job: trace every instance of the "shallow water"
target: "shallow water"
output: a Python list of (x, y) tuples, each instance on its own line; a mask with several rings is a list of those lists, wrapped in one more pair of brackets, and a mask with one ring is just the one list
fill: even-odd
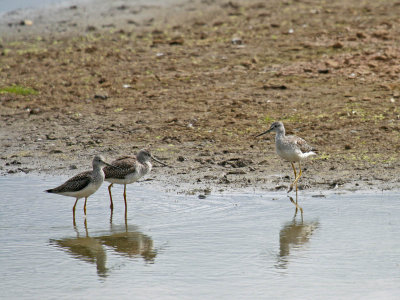
[(69, 1), (63, 0), (0, 0), (0, 13), (11, 11), (19, 9), (30, 9), (35, 8), (37, 9), (42, 8), (48, 5), (59, 3), (67, 2)]
[(299, 201), (304, 210), (303, 222), (300, 215), (293, 219), (294, 207), (284, 193), (257, 193), (209, 195), (206, 199), (157, 191), (150, 182), (128, 185), (128, 219), (124, 222), (123, 186), (115, 186), (113, 190), (115, 210), (111, 221), (107, 188), (105, 184), (88, 201), (86, 223), (82, 212), (83, 199), (77, 205), (76, 227), (72, 221), (73, 198), (44, 193), (44, 189), (63, 183), (64, 177), (0, 177), (1, 202), (0, 219), (0, 299), (109, 299), (231, 299), (397, 299), (400, 294), (400, 192), (380, 192), (365, 194), (327, 194), (325, 198), (312, 197), (312, 193), (300, 194)]
[[(99, 0), (0, 0), (0, 14), (12, 12), (17, 11), (28, 11), (33, 13), (37, 10), (41, 10), (52, 7), (68, 7), (74, 5), (80, 6), (84, 4), (93, 5), (97, 5), (99, 2)], [(121, 3), (132, 6), (145, 4), (150, 5), (164, 4), (169, 2), (166, 0), (140, 0), (118, 1), (108, 0), (112, 5), (112, 1), (116, 5), (121, 5)], [(106, 2), (107, 0), (103, 0), (102, 2)]]

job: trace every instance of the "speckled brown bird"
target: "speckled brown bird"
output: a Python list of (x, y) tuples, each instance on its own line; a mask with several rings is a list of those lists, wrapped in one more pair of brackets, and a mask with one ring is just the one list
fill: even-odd
[[(113, 203), (111, 189), (114, 183), (117, 184), (124, 184), (124, 193), (123, 193), (125, 205), (125, 215), (127, 211), (126, 189), (126, 185), (130, 184), (135, 182), (150, 172), (152, 168), (151, 159), (167, 167), (167, 165), (153, 157), (147, 149), (141, 149), (136, 155), (128, 156), (124, 156), (117, 159), (111, 163), (113, 165), (109, 167), (104, 168), (105, 176), (105, 180), (111, 183), (108, 187), (110, 199), (110, 209), (113, 209)], [(116, 166), (119, 169), (112, 167), (112, 166)]]

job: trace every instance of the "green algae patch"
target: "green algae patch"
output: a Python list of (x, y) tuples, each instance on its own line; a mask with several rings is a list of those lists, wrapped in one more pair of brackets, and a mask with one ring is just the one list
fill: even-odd
[(29, 87), (25, 87), (17, 85), (13, 85), (11, 86), (0, 88), (0, 94), (8, 94), (25, 95), (23, 96), (30, 95), (35, 95), (39, 92)]

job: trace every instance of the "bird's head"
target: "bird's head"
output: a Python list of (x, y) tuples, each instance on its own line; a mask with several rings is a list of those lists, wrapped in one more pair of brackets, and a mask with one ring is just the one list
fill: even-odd
[(93, 159), (92, 164), (94, 169), (97, 166), (102, 168), (106, 166), (113, 166), (107, 163), (102, 155), (96, 155)]
[(270, 128), (268, 130), (261, 133), (255, 136), (256, 137), (258, 137), (267, 133), (272, 132), (283, 132), (285, 131), (284, 126), (282, 122), (278, 121), (271, 124)]
[(138, 152), (137, 157), (138, 161), (144, 163), (145, 163), (151, 160), (151, 159), (161, 164), (161, 165), (168, 166), (168, 165), (162, 162), (157, 159), (151, 154), (149, 150), (145, 149), (142, 149)]

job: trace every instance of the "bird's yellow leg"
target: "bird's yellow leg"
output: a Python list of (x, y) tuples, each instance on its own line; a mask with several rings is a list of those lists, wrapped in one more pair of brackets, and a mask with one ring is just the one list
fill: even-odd
[(301, 216), (303, 217), (303, 211), (301, 207), (297, 205), (298, 193), (298, 181), (301, 175), (302, 175), (301, 164), (299, 160), (299, 173), (294, 182), (294, 183), (296, 186), (296, 212), (297, 210), (297, 206), (298, 206), (301, 212)]
[(84, 213), (86, 216), (86, 209), (87, 197), (85, 197), (84, 209)]
[(297, 186), (298, 182), (298, 181), (301, 175), (302, 175), (301, 164), (299, 160), (299, 173), (294, 182), (292, 183), (296, 185), (296, 195), (297, 197), (298, 184)]
[[(292, 161), (291, 163), (294, 173), (294, 177), (296, 181), (297, 175), (297, 174), (294, 163)], [(290, 186), (289, 191), (288, 189), (288, 193), (292, 191), (293, 190), (293, 186), (295, 182), (295, 180)]]
[(295, 215), (296, 216), (299, 209), (301, 213), (301, 215), (303, 215), (303, 211), (302, 207), (299, 206), (297, 202), (299, 201), (297, 201), (297, 197), (296, 196), (296, 201), (294, 201), (292, 197), (289, 196), (291, 202), (296, 206)]
[(124, 184), (124, 190), (123, 197), (124, 195), (125, 208), (127, 208), (126, 192), (126, 184)]
[(302, 207), (298, 205), (297, 189), (297, 183), (296, 185), (296, 209), (298, 208), (300, 210), (301, 214), (301, 218), (303, 219), (303, 211)]
[(124, 184), (124, 192), (123, 196), (124, 194), (125, 209), (125, 219), (127, 219), (127, 207), (126, 192), (126, 184)]
[(80, 198), (76, 198), (75, 205), (74, 203), (73, 210), (73, 225), (76, 226), (75, 217), (75, 210), (77, 203), (79, 199)]
[(108, 187), (109, 194), (110, 198), (110, 209), (113, 210), (113, 202), (112, 198), (111, 189), (113, 185), (113, 183), (111, 183)]
[(294, 172), (294, 176), (296, 179), (297, 175), (297, 174), (294, 163), (292, 161), (291, 164)]
[(290, 201), (296, 206), (295, 215), (296, 216), (298, 210), (298, 206), (296, 202), (295, 202), (291, 196), (289, 196)]
[(86, 237), (89, 237), (87, 225), (87, 220), (85, 217), (84, 221), (84, 225), (85, 229)]

